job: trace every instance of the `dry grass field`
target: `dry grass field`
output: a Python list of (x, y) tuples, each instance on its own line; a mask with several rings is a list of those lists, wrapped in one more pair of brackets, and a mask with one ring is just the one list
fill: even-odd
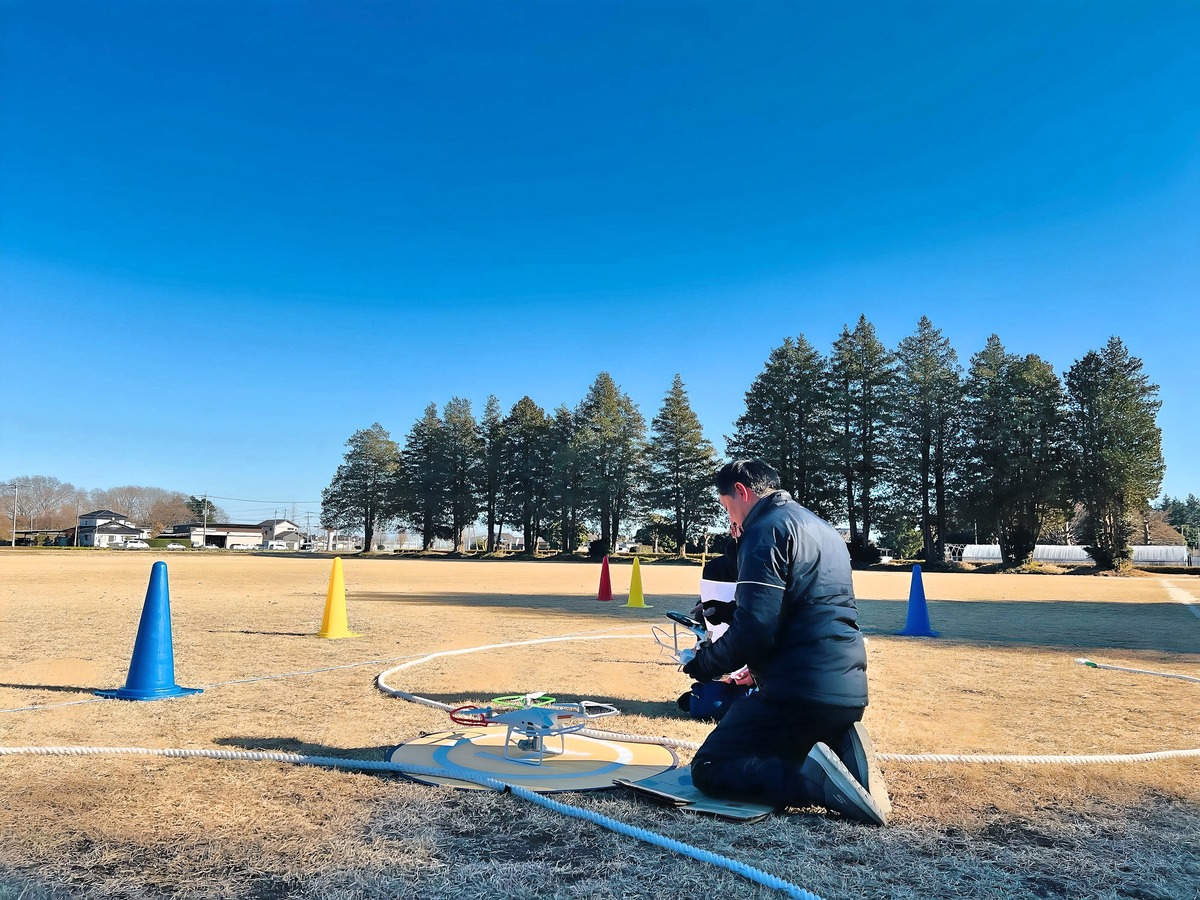
[[(373, 683), (381, 670), (435, 651), (561, 635), (628, 634), (629, 639), (545, 644), (446, 657), (407, 670), (392, 683), (438, 700), (467, 702), (535, 690), (614, 703), (624, 714), (603, 724), (615, 730), (699, 741), (709, 727), (683, 718), (673, 700), (689, 683), (645, 636), (666, 609), (688, 609), (694, 600), (699, 568), (656, 564), (641, 567), (649, 610), (594, 601), (599, 567), (583, 563), (382, 559), (344, 560), (350, 626), (362, 637), (334, 641), (317, 638), (330, 570), (329, 558), (228, 554), (12, 551), (0, 553), (0, 745), (269, 750), (379, 760), (393, 744), (449, 726), (444, 713), (384, 695)], [(503, 794), (431, 788), (393, 776), (272, 763), (111, 756), (0, 756), (0, 897), (205, 898), (780, 897), (724, 869), (691, 860)], [(884, 762), (894, 804), (893, 824), (878, 830), (805, 809), (741, 826), (651, 805), (622, 791), (558, 795), (557, 799), (756, 866), (827, 898), (1040, 897), (1196, 900), (1200, 895), (1200, 757), (1118, 765)], [(926, 574), (924, 583), (937, 640), (895, 637), (905, 618), (908, 572), (856, 572), (862, 626), (867, 633), (872, 699), (866, 719), (881, 753), (1111, 754), (1200, 747), (1200, 683), (1082, 667), (1074, 659), (1189, 675), (1200, 675), (1200, 618), (1184, 599), (1200, 600), (1200, 578)], [(123, 685), (152, 562), (163, 557), (169, 566), (176, 681), (203, 694), (147, 703), (92, 699), (90, 691)], [(630, 567), (613, 566), (614, 590), (628, 588)]]

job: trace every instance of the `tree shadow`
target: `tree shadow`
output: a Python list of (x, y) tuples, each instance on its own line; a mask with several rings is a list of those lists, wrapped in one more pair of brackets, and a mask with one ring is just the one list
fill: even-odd
[[(941, 634), (936, 638), (908, 638), (949, 644), (1065, 648), (1101, 648), (1157, 651), (1171, 654), (1200, 652), (1196, 619), (1183, 604), (1036, 600), (1026, 601), (985, 600), (981, 601), (927, 600), (927, 607), (931, 628)], [(860, 627), (868, 636), (891, 636), (905, 627), (908, 601), (857, 599)]]
[(315, 636), (315, 632), (262, 631), (258, 630), (234, 629), (207, 629), (206, 632), (214, 634), (239, 634), (259, 636), (283, 636), (306, 637)]
[(233, 747), (245, 750), (294, 754), (298, 755), (332, 757), (350, 760), (383, 760), (395, 745), (351, 748), (330, 746), (306, 741), (293, 737), (233, 736), (214, 740), (217, 745), (225, 747)]
[[(1183, 604), (1171, 602), (1152, 603), (1043, 600), (926, 600), (932, 628), (940, 633), (938, 643), (1063, 648), (1102, 648), (1157, 651), (1171, 654), (1200, 652), (1195, 618)], [(599, 629), (608, 621), (626, 625), (665, 624), (664, 615), (668, 610), (689, 611), (695, 604), (694, 594), (662, 594), (647, 598), (648, 608), (625, 607), (621, 598), (603, 603), (590, 596), (564, 595), (491, 594), (452, 592), (414, 594), (376, 591), (353, 594), (351, 601), (427, 608), (449, 606), (465, 609), (507, 609), (532, 612), (556, 619), (577, 619)], [(891, 636), (905, 627), (908, 601), (858, 598), (859, 626), (867, 636)]]
[(0, 688), (8, 688), (20, 690), (31, 690), (55, 692), (82, 693), (92, 693), (103, 688), (97, 687), (89, 687), (65, 685), (31, 684), (7, 683), (0, 683)]
[[(661, 701), (632, 700), (628, 698), (590, 694), (583, 696), (555, 696), (556, 702), (565, 703), (584, 700), (613, 705), (623, 714), (644, 716), (648, 718), (688, 718), (678, 707), (674, 697)], [(477, 691), (456, 693), (431, 693), (418, 690), (411, 692), (423, 698), (454, 706), (467, 704), (487, 706), (493, 698), (524, 695), (530, 691), (519, 689), (511, 690), (490, 689)], [(619, 717), (598, 717), (592, 727), (601, 730), (620, 729), (614, 727)]]
[(534, 610), (560, 616), (596, 618), (641, 618), (656, 622), (669, 610), (688, 611), (696, 605), (697, 596), (689, 594), (658, 594), (646, 598), (647, 607), (626, 607), (624, 597), (618, 597), (611, 601), (598, 601), (595, 597), (574, 595), (541, 595), (493, 593), (447, 592), (415, 594), (377, 591), (373, 592), (355, 592), (348, 595), (348, 602), (387, 603), (416, 606), (446, 605), (464, 608), (507, 608), (519, 610)]

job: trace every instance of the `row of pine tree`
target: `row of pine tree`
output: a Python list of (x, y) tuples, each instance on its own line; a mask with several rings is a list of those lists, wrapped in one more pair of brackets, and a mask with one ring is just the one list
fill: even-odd
[[(745, 393), (745, 410), (726, 439), (727, 458), (761, 457), (779, 470), (784, 490), (829, 521), (848, 526), (851, 556), (868, 561), (878, 555), (872, 535), (903, 554), (941, 561), (947, 542), (999, 541), (1006, 566), (1023, 565), (1040, 539), (1083, 544), (1102, 567), (1126, 565), (1136, 530), (1160, 488), (1163, 474), (1158, 390), (1118, 337), (1083, 355), (1060, 377), (1049, 361), (1008, 351), (996, 334), (963, 367), (948, 339), (925, 316), (893, 351), (883, 344), (864, 315), (823, 354), (802, 335), (782, 341)], [(525, 395), (506, 414), (492, 395), (477, 419), (468, 400), (455, 396), (439, 410), (432, 402), (399, 445), (379, 423), (350, 437), (344, 461), (323, 495), (322, 524), (327, 528), (362, 529), (369, 548), (376, 530), (393, 521), (420, 533), (427, 549), (436, 538), (450, 539), (460, 551), (465, 528), (483, 519), (490, 552), (502, 525), (519, 529), (530, 549), (543, 537), (551, 547), (572, 549), (593, 533), (605, 550), (637, 523), (643, 538), (682, 553), (702, 540), (720, 520), (711, 478), (722, 460), (707, 439), (678, 374), (650, 424), (608, 373), (600, 373), (580, 403), (547, 411)]]

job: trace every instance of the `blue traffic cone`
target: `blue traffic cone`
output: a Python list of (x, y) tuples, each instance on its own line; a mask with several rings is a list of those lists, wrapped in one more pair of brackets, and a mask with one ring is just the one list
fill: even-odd
[(157, 561), (153, 566), (136, 638), (126, 684), (120, 689), (96, 691), (102, 697), (131, 700), (152, 700), (198, 693), (203, 689), (180, 687), (175, 683), (167, 570), (165, 562)]
[(940, 634), (931, 628), (923, 585), (920, 566), (914, 564), (912, 572), (912, 578), (908, 603), (906, 624), (904, 628), (895, 634), (909, 636), (920, 636), (935, 637)]

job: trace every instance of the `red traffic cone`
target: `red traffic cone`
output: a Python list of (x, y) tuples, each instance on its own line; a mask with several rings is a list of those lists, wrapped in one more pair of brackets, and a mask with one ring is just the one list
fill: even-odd
[(603, 559), (602, 568), (597, 599), (599, 601), (612, 601), (613, 597), (609, 567), (609, 561), (607, 555)]

